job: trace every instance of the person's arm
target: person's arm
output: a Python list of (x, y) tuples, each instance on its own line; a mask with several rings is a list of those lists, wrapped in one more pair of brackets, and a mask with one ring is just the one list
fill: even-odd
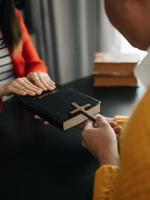
[[(20, 56), (22, 57), (23, 56), (25, 63), (25, 74), (23, 74), (27, 77), (19, 77), (8, 83), (3, 85), (0, 85), (0, 113), (2, 110), (2, 98), (4, 95), (8, 95), (12, 93), (14, 93), (20, 95), (28, 95), (33, 96), (41, 94), (44, 90), (50, 90), (50, 91), (55, 89), (55, 83), (52, 81), (47, 72), (48, 71), (46, 66), (42, 60), (39, 57), (34, 46), (30, 36), (27, 30), (21, 15), (19, 11), (17, 10), (16, 9), (16, 14), (17, 16), (23, 32), (23, 36), (22, 45), (21, 51), (16, 53), (16, 61)], [(16, 66), (18, 70), (22, 70), (21, 68), (19, 69), (20, 66), (16, 64)]]
[(102, 165), (96, 172), (94, 184), (93, 199), (94, 200), (103, 200), (107, 199), (108, 200), (112, 199), (113, 194), (114, 190), (114, 183), (116, 179), (116, 177), (118, 173), (118, 167), (114, 165)]
[(96, 115), (96, 124), (94, 125), (93, 126), (92, 122), (88, 122), (82, 133), (83, 140), (82, 145), (90, 151), (99, 162), (101, 167), (97, 170), (95, 178), (94, 191), (93, 200), (103, 200), (107, 199), (110, 200), (112, 197), (115, 178), (116, 178), (118, 169), (119, 161), (119, 155), (116, 135), (114, 130), (103, 116), (98, 115), (97, 117)]
[(16, 9), (16, 14), (17, 16), (22, 29), (23, 34), (22, 49), (22, 55), (25, 61), (25, 74), (29, 80), (39, 87), (44, 90), (44, 91), (49, 90), (51, 91), (55, 89), (55, 85), (54, 81), (52, 81), (48, 74), (48, 70), (46, 65), (45, 64), (40, 58), (35, 48), (29, 33), (25, 25), (22, 17), (19, 11), (17, 10)]
[(19, 11), (17, 10), (16, 9), (16, 14), (17, 16), (22, 29), (23, 35), (22, 50), (22, 54), (25, 60), (26, 68), (26, 75), (31, 72), (35, 72), (39, 71), (48, 73), (46, 72), (48, 71), (46, 66), (42, 60), (39, 57), (33, 43), (29, 33), (25, 25), (22, 17)]

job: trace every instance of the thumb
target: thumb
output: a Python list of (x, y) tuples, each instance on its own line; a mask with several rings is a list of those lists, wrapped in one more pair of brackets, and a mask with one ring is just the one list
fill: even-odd
[(96, 123), (98, 127), (102, 127), (103, 125), (107, 124), (107, 121), (104, 119), (106, 118), (101, 115), (96, 115)]

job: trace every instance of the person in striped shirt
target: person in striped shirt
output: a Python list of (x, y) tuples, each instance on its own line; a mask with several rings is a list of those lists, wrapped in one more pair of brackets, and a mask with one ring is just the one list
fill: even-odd
[(2, 102), (10, 98), (11, 93), (12, 94), (25, 95), (29, 95), (33, 96), (41, 94), (44, 91), (50, 90), (51, 91), (55, 89), (55, 83), (51, 79), (48, 74), (47, 67), (44, 63), (39, 57), (32, 42), (31, 38), (28, 32), (21, 15), (19, 11), (15, 9), (14, 0), (1, 0), (0, 3), (0, 110), (2, 110)]

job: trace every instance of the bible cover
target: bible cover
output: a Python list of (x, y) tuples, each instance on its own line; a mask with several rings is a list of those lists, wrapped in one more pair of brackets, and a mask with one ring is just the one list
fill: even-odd
[(45, 120), (49, 122), (53, 125), (61, 129), (62, 130), (66, 130), (75, 126), (87, 120), (86, 116), (80, 112), (75, 112), (73, 115), (69, 112), (77, 110), (76, 109), (72, 104), (74, 102), (80, 106), (87, 107), (84, 105), (90, 104), (90, 106), (84, 109), (87, 111), (92, 115), (97, 115), (100, 111), (100, 101), (89, 96), (79, 92), (73, 89), (66, 87), (57, 86), (57, 89), (51, 92), (44, 92), (42, 95), (33, 97), (29, 96), (21, 96), (19, 97), (23, 104), (35, 114), (39, 115), (41, 117)]

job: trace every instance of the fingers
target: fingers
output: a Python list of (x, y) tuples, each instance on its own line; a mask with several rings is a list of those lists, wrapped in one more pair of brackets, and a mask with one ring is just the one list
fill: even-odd
[(49, 125), (51, 124), (47, 121), (44, 121), (44, 125)]
[(25, 96), (27, 95), (27, 92), (23, 91), (24, 90), (19, 89), (16, 87), (17, 88), (13, 87), (11, 89), (11, 86), (9, 90), (8, 88), (9, 93), (13, 93), (18, 95)]
[(46, 90), (50, 90), (50, 91), (55, 89), (54, 85), (49, 79), (48, 81), (47, 73), (46, 75), (42, 76), (44, 75), (40, 75), (39, 78), (41, 82), (44, 86), (46, 89)]
[(114, 130), (116, 134), (120, 136), (122, 129), (122, 128), (120, 125), (119, 127), (116, 121), (114, 121), (114, 118), (111, 118), (105, 117), (106, 120), (113, 129)]
[(47, 89), (52, 90), (56, 88), (55, 82), (51, 80), (51, 79), (48, 74), (46, 74), (45, 79), (49, 87), (49, 88)]
[(106, 118), (103, 116), (98, 114), (95, 118), (96, 118), (96, 124), (93, 124), (93, 122), (89, 120), (88, 120), (84, 123), (80, 124), (78, 127), (81, 129), (88, 130), (89, 128), (100, 127), (102, 128), (103, 127), (111, 126), (115, 132), (115, 133), (120, 135), (121, 133), (122, 128), (119, 126), (117, 126), (117, 123), (111, 120), (108, 124), (108, 122), (107, 118)]
[(35, 93), (40, 95), (43, 91), (43, 90), (32, 83), (26, 78), (24, 78), (25, 85), (24, 85), (28, 90), (28, 88), (32, 88), (32, 89)]
[(87, 121), (85, 125), (85, 128), (86, 130), (90, 128), (97, 127), (104, 127), (108, 125), (109, 125), (105, 118), (106, 117), (102, 117), (104, 116), (98, 114), (98, 115), (95, 116), (96, 122), (96, 124), (92, 124), (94, 123), (90, 120)]
[(32, 72), (27, 75), (28, 79), (32, 82), (37, 86), (44, 90), (45, 91), (49, 90), (51, 91), (55, 89), (56, 87), (54, 82), (52, 81), (47, 73), (39, 72)]
[(42, 90), (33, 84), (26, 78), (24, 77), (25, 78), (21, 78), (17, 79), (17, 84), (20, 84), (18, 85), (22, 87), (22, 88), (27, 94), (32, 96), (39, 95), (42, 93)]
[(23, 90), (29, 95), (33, 96), (41, 94), (42, 90), (33, 84), (26, 78), (25, 77), (23, 78), (19, 78), (16, 80), (16, 84), (18, 84), (18, 87), (22, 88), (22, 90)]
[(34, 73), (29, 73), (29, 78), (24, 77), (18, 78), (12, 81), (4, 86), (5, 92), (6, 94), (13, 93), (24, 96), (27, 95), (33, 96), (38, 95), (39, 95), (44, 91), (50, 90), (51, 91), (55, 89), (55, 84), (50, 78), (47, 73), (37, 72), (32, 72)]
[(42, 118), (37, 115), (34, 115), (34, 119), (38, 119), (37, 120)]
[(119, 135), (120, 137), (122, 129), (120, 126), (114, 128), (115, 133)]
[(104, 126), (109, 125), (105, 118), (106, 117), (104, 117), (101, 115), (96, 115), (96, 121), (97, 127), (106, 127)]
[(10, 92), (8, 93), (14, 93), (20, 95), (28, 95), (33, 96), (41, 94), (42, 90), (36, 86), (31, 83), (30, 82), (27, 78), (23, 77), (24, 78), (18, 78), (14, 80), (8, 84), (7, 83), (7, 87), (6, 85), (8, 91)]
[(85, 121), (87, 122), (83, 125), (85, 125), (82, 133), (86, 132), (86, 133), (90, 131), (92, 128), (93, 130), (94, 125), (92, 121), (88, 120), (89, 121)]
[(20, 95), (24, 95), (23, 96), (27, 95), (26, 91), (25, 91), (21, 88), (24, 88), (17, 83), (17, 79), (16, 79), (11, 82), (5, 85), (4, 86), (6, 93), (6, 94), (13, 93)]
[(113, 128), (117, 127), (117, 123), (112, 121), (112, 122), (109, 123), (112, 128)]

